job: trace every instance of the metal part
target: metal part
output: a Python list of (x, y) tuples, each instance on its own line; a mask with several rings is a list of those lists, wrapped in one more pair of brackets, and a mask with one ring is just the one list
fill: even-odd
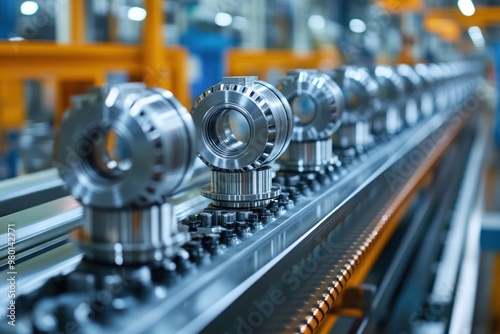
[(265, 82), (259, 80), (255, 77), (224, 77), (222, 82), (212, 87), (206, 91), (197, 99), (192, 108), (193, 119), (200, 134), (198, 141), (198, 155), (209, 167), (231, 171), (245, 171), (259, 168), (273, 161), (281, 155), (290, 141), (293, 129), (292, 112), (287, 100), (277, 89)]
[[(173, 195), (191, 176), (194, 159), (195, 132), (193, 123), (186, 109), (167, 91), (160, 89), (147, 89), (143, 84), (122, 84), (105, 86), (75, 100), (62, 122), (58, 148), (57, 163), (61, 176), (67, 183), (74, 197), (84, 203), (84, 225), (72, 235), (88, 259), (121, 265), (156, 262), (173, 256), (181, 243), (188, 240), (188, 233), (178, 229), (172, 204), (167, 202), (165, 196)], [(121, 146), (121, 156), (117, 157), (108, 151), (108, 134), (113, 130)]]
[(272, 184), (271, 167), (267, 166), (255, 170), (244, 172), (237, 172), (239, 171), (230, 172), (214, 170), (211, 171), (211, 185), (200, 188), (202, 196), (210, 198), (215, 206), (229, 208), (248, 208), (266, 206), (272, 198), (276, 198), (281, 192), (280, 187)]
[(86, 258), (98, 262), (113, 263), (117, 265), (156, 262), (173, 256), (180, 245), (188, 239), (187, 231), (179, 231), (175, 218), (174, 208), (170, 202), (143, 208), (122, 208), (115, 210), (104, 210), (85, 206), (83, 226), (71, 234), (85, 254)]
[(325, 72), (341, 87), (345, 103), (345, 108), (342, 119), (342, 125), (333, 135), (333, 146), (342, 150), (353, 148), (361, 152), (374, 143), (371, 131), (371, 119), (374, 113), (381, 108), (381, 102), (378, 96), (378, 92), (379, 88), (377, 83), (365, 67), (345, 66), (333, 71)]
[[(420, 93), (422, 85), (422, 81), (419, 75), (415, 71), (412, 67), (406, 64), (401, 64), (396, 67), (398, 75), (402, 78), (404, 86), (404, 97), (406, 105), (405, 106), (406, 109), (405, 114), (405, 121), (407, 126), (411, 126), (415, 124), (423, 114), (428, 115), (428, 110), (425, 111), (425, 113), (421, 110), (422, 106), (420, 103), (421, 95)], [(426, 108), (430, 108), (427, 105)]]
[[(414, 113), (408, 116), (405, 106), (404, 91), (405, 87), (402, 79), (392, 67), (385, 65), (377, 65), (371, 71), (371, 73), (378, 83), (379, 87), (379, 94), (381, 101), (380, 109), (373, 115), (373, 132), (376, 136), (385, 134), (392, 135), (400, 131), (403, 126), (407, 123), (409, 118), (417, 118), (414, 114), (416, 110), (410, 110)], [(413, 122), (406, 125), (413, 125)]]
[(287, 149), (280, 160), (281, 170), (288, 171), (307, 172), (320, 171), (329, 166), (333, 165), (338, 159), (332, 151), (333, 143), (332, 138), (327, 138), (329, 139), (306, 142), (299, 142), (291, 141)]
[(287, 147), (292, 136), (293, 125), (291, 108), (286, 99), (277, 89), (255, 77), (225, 77), (220, 84), (213, 86), (199, 97), (192, 108), (193, 117), (197, 128), (201, 135), (198, 141), (198, 156), (212, 169), (210, 186), (202, 188), (202, 195), (213, 200), (213, 205), (231, 208), (247, 208), (264, 206), (280, 194), (280, 188), (271, 184), (271, 169), (268, 165), (278, 158)]
[(291, 143), (280, 159), (282, 170), (293, 171), (319, 171), (332, 164), (333, 158), (331, 136), (339, 127), (344, 104), (343, 96), (339, 86), (327, 75), (314, 70), (296, 70), (288, 73), (287, 77), (281, 80), (277, 87), (289, 101), (294, 115), (294, 128)]
[(419, 101), (420, 109), (422, 115), (427, 117), (431, 115), (435, 111), (436, 101), (435, 92), (431, 89), (434, 82), (434, 79), (430, 73), (427, 64), (419, 63), (414, 66), (415, 71), (422, 81), (422, 85), (419, 91), (419, 95), (420, 97)]
[[(195, 130), (188, 113), (169, 91), (158, 89), (146, 89), (143, 84), (132, 84), (111, 85), (95, 90), (88, 95), (75, 98), (72, 106), (65, 115), (61, 125), (56, 163), (62, 178), (68, 185), (73, 196), (84, 204), (99, 208), (119, 208), (129, 205), (146, 206), (163, 201), (163, 197), (171, 194), (190, 178), (194, 159)], [(107, 136), (116, 133), (116, 141), (122, 145), (121, 157), (115, 159), (106, 147)]]

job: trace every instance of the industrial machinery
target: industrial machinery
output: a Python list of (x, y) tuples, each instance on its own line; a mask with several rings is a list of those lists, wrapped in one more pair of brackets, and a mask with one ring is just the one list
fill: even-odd
[[(330, 71), (292, 70), (275, 87), (254, 77), (227, 77), (198, 96), (189, 114), (170, 92), (137, 84), (118, 84), (105, 86), (73, 99), (72, 107), (65, 114), (57, 141), (56, 172), (51, 170), (4, 183), (0, 223), (10, 228), (0, 233), (1, 271), (14, 279), (0, 284), (0, 296), (14, 295), (0, 302), (10, 322), (0, 323), (1, 333), (198, 333), (310, 333), (319, 331), (388, 333), (460, 326), (468, 315), (457, 311), (455, 299), (459, 298), (460, 264), (465, 257), (466, 234), (477, 203), (470, 198), (479, 188), (479, 173), (487, 133), (481, 120), (480, 66), (473, 62), (448, 64), (380, 66), (370, 69), (350, 65)], [(459, 212), (448, 214), (457, 205)], [(115, 144), (119, 153), (109, 149)]]

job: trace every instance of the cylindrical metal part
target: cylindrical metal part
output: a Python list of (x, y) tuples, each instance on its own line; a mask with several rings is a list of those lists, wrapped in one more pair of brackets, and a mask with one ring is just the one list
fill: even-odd
[(294, 128), (291, 143), (279, 160), (283, 170), (300, 172), (307, 171), (319, 171), (332, 163), (332, 142), (328, 138), (340, 127), (340, 119), (344, 106), (343, 94), (337, 83), (329, 75), (313, 70), (296, 70), (288, 73), (286, 77), (280, 81), (277, 87), (289, 101), (294, 115)]
[(89, 260), (118, 264), (138, 264), (163, 260), (174, 255), (180, 244), (188, 239), (188, 233), (179, 231), (171, 203), (165, 203), (165, 197), (173, 194), (191, 177), (195, 155), (195, 128), (190, 115), (171, 93), (162, 89), (148, 89), (142, 84), (129, 83), (107, 86), (94, 90), (89, 94), (75, 98), (72, 105), (62, 121), (58, 147), (57, 162), (60, 174), (70, 188), (72, 195), (84, 204), (84, 223), (82, 228), (75, 232), (74, 238)]
[(292, 135), (293, 123), (291, 108), (285, 97), (274, 87), (254, 77), (226, 77), (218, 84), (205, 91), (197, 100), (191, 109), (196, 127), (200, 133), (198, 144), (198, 155), (209, 167), (232, 171), (245, 171), (255, 169), (272, 162), (281, 155), (288, 145)]
[(285, 171), (312, 172), (321, 170), (326, 166), (333, 165), (335, 158), (332, 149), (332, 138), (327, 138), (329, 139), (304, 142), (297, 142), (291, 141), (289, 146), (280, 159), (281, 169)]
[[(394, 109), (398, 110), (399, 116), (397, 119), (393, 118), (392, 120), (395, 124), (386, 124), (387, 128), (381, 131), (384, 133), (392, 134), (387, 130), (396, 128), (397, 133), (403, 126), (407, 117), (406, 112), (404, 94), (404, 83), (402, 79), (398, 74), (395, 69), (390, 66), (384, 65), (377, 65), (371, 71), (371, 73), (377, 81), (379, 85), (379, 95), (381, 102), (381, 108), (377, 110), (377, 114), (384, 113)], [(389, 119), (386, 116), (385, 119)]]
[(420, 93), (422, 85), (422, 81), (419, 75), (415, 71), (412, 67), (406, 64), (401, 64), (397, 66), (397, 72), (403, 81), (405, 94), (404, 97), (406, 100), (405, 106), (406, 110), (405, 115), (405, 122), (407, 126), (411, 126), (415, 124), (420, 118), (422, 113), (421, 106), (419, 102), (421, 97)]
[[(147, 89), (143, 84), (130, 83), (117, 85), (109, 85), (93, 91), (89, 94), (75, 98), (70, 109), (66, 112), (62, 121), (57, 148), (56, 162), (61, 176), (68, 185), (73, 196), (84, 204), (97, 208), (119, 208), (131, 205), (146, 207), (152, 204), (163, 202), (163, 197), (171, 194), (190, 178), (195, 154), (195, 129), (190, 115), (171, 93), (162, 89)], [(120, 153), (118, 159), (109, 150), (110, 141), (118, 144)]]
[(294, 117), (294, 125), (292, 139), (290, 140), (297, 142), (322, 140), (327, 138), (340, 126), (340, 120), (344, 106), (344, 101), (341, 89), (333, 80), (331, 77), (316, 70), (297, 70), (288, 72), (287, 76), (280, 81), (277, 87), (290, 103)]
[(171, 257), (182, 243), (190, 239), (187, 231), (179, 231), (172, 203), (167, 202), (160, 205), (154, 205), (147, 208), (129, 208), (114, 210), (106, 210), (85, 206), (84, 211), (83, 227), (73, 232), (73, 238), (84, 252), (86, 257), (94, 261), (126, 265), (160, 261), (167, 257)]
[(211, 182), (210, 186), (202, 187), (201, 192), (202, 196), (212, 199), (213, 204), (216, 206), (230, 208), (248, 208), (264, 206), (269, 204), (270, 200), (278, 196), (281, 192), (280, 187), (272, 185), (272, 170), (270, 166), (266, 166), (250, 171), (244, 172), (236, 171), (228, 172), (230, 171), (211, 170)]
[(371, 133), (371, 120), (375, 112), (381, 109), (381, 101), (378, 96), (379, 88), (378, 84), (366, 68), (354, 66), (344, 66), (333, 71), (326, 72), (341, 88), (344, 97), (345, 107), (342, 118), (342, 124), (338, 130), (333, 134), (333, 146), (337, 149), (346, 150), (344, 149), (355, 148), (359, 151), (373, 143), (373, 137)]
[(268, 165), (275, 160), (286, 150), (292, 137), (293, 125), (292, 111), (286, 98), (274, 87), (265, 82), (257, 80), (257, 77), (224, 77), (222, 82), (210, 88), (200, 96), (192, 107), (192, 111), (196, 127), (201, 135), (198, 141), (198, 154), (201, 160), (211, 168), (211, 184), (201, 189), (202, 196), (209, 198), (215, 206), (229, 208), (248, 208), (265, 206), (280, 194), (280, 186), (272, 186), (272, 168)]
[(364, 151), (367, 146), (371, 144), (371, 124), (367, 121), (360, 121), (354, 122), (345, 123), (334, 133), (333, 138), (333, 147), (337, 150), (344, 150), (352, 148), (356, 150), (359, 153)]
[(429, 116), (435, 112), (436, 106), (436, 95), (432, 88), (434, 83), (434, 77), (429, 73), (429, 69), (427, 65), (422, 63), (419, 63), (414, 66), (415, 71), (422, 81), (422, 85), (420, 91), (420, 110), (423, 116)]

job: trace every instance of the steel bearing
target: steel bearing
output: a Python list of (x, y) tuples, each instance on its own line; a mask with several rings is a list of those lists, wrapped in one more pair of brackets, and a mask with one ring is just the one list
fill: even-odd
[(291, 140), (296, 142), (321, 140), (329, 137), (340, 125), (340, 120), (344, 106), (344, 102), (342, 92), (339, 86), (327, 75), (314, 70), (295, 70), (288, 73), (286, 77), (280, 81), (277, 87), (290, 103), (294, 117), (294, 126), (292, 138)]
[(288, 148), (283, 154), (280, 160), (282, 170), (303, 172), (308, 171), (317, 171), (332, 163), (334, 159), (330, 137), (340, 126), (340, 120), (344, 106), (344, 101), (341, 89), (330, 76), (315, 70), (296, 70), (288, 73), (286, 77), (281, 80), (277, 87), (289, 101), (294, 115), (294, 129), (291, 142)]
[[(67, 184), (73, 196), (84, 204), (97, 208), (120, 208), (131, 205), (142, 207), (163, 202), (163, 197), (171, 194), (190, 178), (195, 155), (195, 129), (190, 115), (171, 93), (162, 89), (148, 89), (142, 84), (129, 83), (109, 86), (93, 90), (90, 94), (75, 98), (70, 109), (66, 112), (62, 121), (57, 148), (56, 162), (61, 176)], [(107, 137), (113, 131), (124, 152), (121, 160), (113, 158), (107, 148)]]
[(273, 161), (283, 153), (290, 141), (293, 129), (292, 114), (290, 106), (285, 97), (274, 87), (254, 77), (226, 77), (218, 84), (205, 91), (196, 101), (192, 108), (192, 113), (196, 127), (200, 133), (198, 141), (198, 156), (210, 167), (230, 171), (247, 171), (259, 168)]

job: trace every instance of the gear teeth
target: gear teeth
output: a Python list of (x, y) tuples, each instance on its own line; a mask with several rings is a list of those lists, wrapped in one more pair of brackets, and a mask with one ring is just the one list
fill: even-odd
[[(267, 120), (268, 134), (266, 141), (266, 148), (256, 160), (256, 162), (230, 171), (250, 171), (262, 167), (263, 162), (269, 157), (269, 154), (275, 146), (276, 142), (274, 117), (267, 101), (252, 87), (254, 85), (248, 85), (228, 83), (220, 83), (213, 86), (203, 92), (196, 100), (191, 109), (191, 114), (194, 114), (200, 103), (211, 94), (221, 91), (232, 91), (237, 92), (251, 99), (259, 108)], [(213, 165), (209, 162), (198, 152), (197, 154), (204, 164), (205, 164), (210, 168), (214, 170), (225, 170)]]

